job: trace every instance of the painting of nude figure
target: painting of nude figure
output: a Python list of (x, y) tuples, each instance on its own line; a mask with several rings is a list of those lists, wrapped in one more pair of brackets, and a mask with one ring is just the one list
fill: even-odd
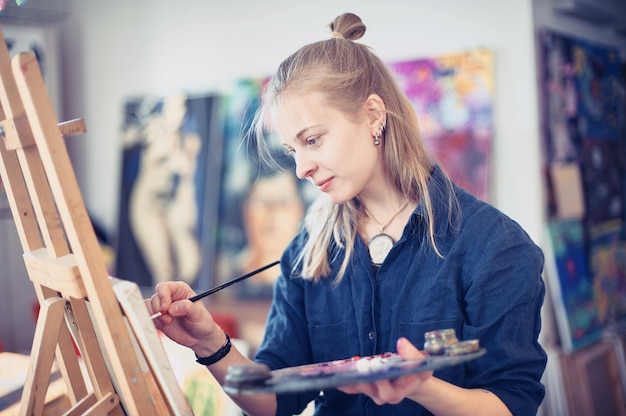
[(205, 198), (207, 194), (207, 170), (212, 169), (207, 162), (209, 155), (210, 125), (214, 97), (191, 98), (182, 94), (159, 98), (143, 97), (127, 100), (124, 109), (124, 121), (122, 130), (123, 152), (121, 194), (119, 217), (119, 230), (116, 258), (116, 276), (136, 282), (140, 286), (150, 287), (162, 281), (181, 280), (193, 285), (209, 285), (198, 281), (202, 270), (206, 251), (204, 234), (210, 219), (210, 209), (205, 209)]

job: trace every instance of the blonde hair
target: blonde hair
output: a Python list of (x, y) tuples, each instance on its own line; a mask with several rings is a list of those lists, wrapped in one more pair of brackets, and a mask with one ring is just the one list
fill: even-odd
[[(323, 94), (327, 102), (350, 117), (357, 114), (371, 93), (380, 96), (385, 104), (388, 122), (383, 132), (384, 162), (386, 173), (406, 200), (422, 202), (427, 214), (428, 239), (437, 254), (441, 256), (436, 244), (435, 237), (432, 203), (427, 184), (433, 168), (433, 161), (420, 135), (416, 114), (410, 102), (398, 87), (389, 69), (367, 46), (354, 42), (362, 37), (366, 29), (360, 18), (350, 12), (339, 16), (329, 25), (333, 36), (329, 39), (306, 45), (284, 60), (265, 88), (261, 105), (256, 115), (253, 125), (259, 151), (267, 148), (262, 137), (271, 124), (271, 115), (282, 95), (315, 91)], [(316, 280), (331, 275), (330, 263), (345, 248), (345, 254), (335, 281), (341, 281), (349, 263), (357, 235), (357, 217), (362, 208), (360, 202), (355, 198), (342, 204), (335, 204), (323, 194), (311, 206), (304, 220), (304, 226), (308, 234), (308, 238), (293, 268), (293, 272), (304, 278)]]

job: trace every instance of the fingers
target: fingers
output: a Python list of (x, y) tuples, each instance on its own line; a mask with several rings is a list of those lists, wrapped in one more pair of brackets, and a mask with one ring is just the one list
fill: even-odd
[[(421, 373), (413, 374), (403, 376), (393, 379), (385, 379), (369, 383), (365, 383), (339, 387), (338, 389), (347, 394), (356, 394), (361, 393), (370, 397), (376, 404), (381, 405), (387, 403), (392, 404), (396, 404), (400, 402), (417, 391), (420, 387), (424, 380), (432, 376), (432, 372), (425, 372)], [(425, 358), (425, 355), (416, 348), (408, 339), (402, 337), (397, 340), (397, 352), (406, 360), (419, 360)]]
[(376, 401), (375, 397), (377, 396), (377, 391), (376, 387), (374, 383), (362, 383), (358, 384), (346, 386), (341, 386), (337, 389), (347, 394), (357, 394), (361, 393), (367, 395), (371, 397)]
[(190, 306), (177, 306), (175, 309), (171, 310), (173, 303), (181, 300), (185, 300), (195, 295), (195, 293), (185, 282), (163, 282), (156, 285), (155, 289), (155, 293), (150, 299), (150, 308), (151, 313), (161, 312), (163, 314), (170, 314), (174, 316), (181, 316), (185, 314), (189, 307)]
[(367, 386), (366, 385), (365, 383), (361, 384), (358, 384), (342, 386), (337, 387), (337, 389), (347, 394), (356, 394), (363, 393), (363, 386)]
[(368, 396), (378, 405), (389, 403), (390, 404), (396, 404), (402, 401), (405, 397), (404, 392), (396, 390), (395, 383), (389, 380), (381, 380), (371, 383), (365, 383), (348, 386), (337, 387), (339, 390), (347, 394), (357, 394), (361, 393)]
[(425, 357), (409, 340), (403, 337), (400, 337), (397, 342), (396, 348), (398, 353), (406, 360), (416, 360), (421, 359)]
[(401, 389), (396, 385), (395, 380), (381, 380), (374, 383), (376, 394), (376, 396), (371, 396), (375, 403), (379, 405), (386, 404), (396, 404), (402, 401), (406, 397), (407, 393), (405, 389)]

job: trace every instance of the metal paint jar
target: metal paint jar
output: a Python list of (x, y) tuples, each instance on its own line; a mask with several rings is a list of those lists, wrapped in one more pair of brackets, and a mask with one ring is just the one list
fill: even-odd
[(446, 348), (459, 342), (458, 341), (454, 329), (444, 329), (440, 330), (430, 331), (425, 334), (425, 339), (424, 348), (429, 354), (434, 355), (442, 355), (446, 353)]

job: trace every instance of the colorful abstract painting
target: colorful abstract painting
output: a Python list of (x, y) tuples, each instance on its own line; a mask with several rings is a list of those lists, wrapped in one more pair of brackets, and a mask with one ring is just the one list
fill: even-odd
[(562, 346), (567, 351), (574, 351), (599, 339), (602, 323), (599, 316), (598, 306), (594, 294), (594, 281), (589, 265), (587, 254), (586, 240), (583, 225), (580, 221), (572, 220), (571, 221), (551, 222), (548, 226), (549, 239), (551, 249), (546, 252), (551, 255), (547, 262), (547, 278)]
[(591, 230), (607, 222), (621, 219), (624, 212), (624, 195), (622, 186), (624, 173), (622, 167), (624, 162), (621, 158), (621, 142), (614, 140), (596, 140), (585, 138), (582, 143), (581, 164), (586, 212), (586, 226)]
[[(543, 123), (546, 172), (555, 164), (577, 162), (583, 179), (585, 198), (585, 218), (587, 228), (598, 226), (603, 222), (622, 218), (624, 214), (624, 161), (622, 157), (626, 131), (626, 95), (619, 51), (617, 47), (602, 45), (544, 29), (539, 35), (541, 54), (540, 76), (542, 81)], [(556, 191), (551, 187), (555, 182), (552, 178), (547, 178), (548, 192), (550, 196)], [(549, 208), (548, 213), (552, 218), (556, 212)]]
[(482, 200), (489, 201), (489, 168), (493, 138), (494, 76), (494, 53), (487, 49), (476, 49), (470, 51), (427, 59), (422, 59), (390, 63), (390, 68), (395, 75), (398, 83), (413, 105), (417, 114), (422, 134), (428, 146), (455, 183), (469, 191)]
[[(542, 124), (546, 181), (547, 208), (554, 259), (548, 258), (548, 262), (554, 261), (558, 266), (547, 273), (549, 281), (559, 282), (550, 288), (553, 298), (563, 300), (553, 302), (565, 349), (574, 350), (584, 346), (597, 332), (625, 316), (626, 304), (626, 243), (624, 223), (625, 204), (626, 94), (622, 65), (618, 47), (599, 44), (548, 30), (543, 30), (539, 32), (540, 58), (539, 74), (542, 85)], [(573, 221), (561, 221), (557, 201), (568, 190), (555, 174), (563, 165), (578, 168), (581, 180), (584, 205), (581, 216)], [(572, 188), (568, 192), (579, 193), (580, 187)]]
[(539, 73), (543, 84), (543, 120), (547, 163), (574, 161), (580, 159), (582, 139), (601, 140), (622, 140), (626, 124), (626, 108), (624, 82), (621, 71), (621, 63), (618, 48), (594, 43), (564, 35), (546, 29), (539, 34), (542, 62)]
[(626, 241), (623, 234), (624, 230), (621, 220), (610, 223), (606, 223), (602, 229), (597, 229), (591, 239), (590, 249), (591, 267), (594, 278), (594, 295), (597, 304), (600, 321), (605, 325), (617, 322), (626, 318)]

